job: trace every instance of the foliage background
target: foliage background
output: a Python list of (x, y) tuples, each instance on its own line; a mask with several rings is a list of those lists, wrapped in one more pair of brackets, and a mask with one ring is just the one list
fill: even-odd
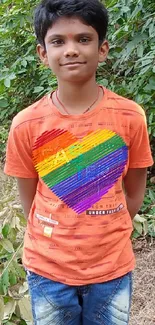
[[(155, 2), (150, 0), (105, 0), (106, 7), (108, 8), (110, 22), (108, 36), (111, 50), (106, 63), (101, 64), (97, 73), (97, 81), (121, 95), (132, 99), (139, 103), (146, 111), (148, 122), (148, 127), (153, 154), (155, 157)], [(2, 122), (0, 126), (0, 154), (3, 160), (5, 156), (5, 146), (9, 128), (12, 118), (22, 109), (41, 97), (47, 92), (56, 87), (56, 79), (49, 70), (43, 67), (39, 62), (35, 52), (36, 41), (33, 30), (32, 17), (33, 9), (38, 2), (35, 0), (0, 0), (0, 15), (1, 19), (0, 28), (0, 54), (1, 58), (0, 65), (0, 121)], [(0, 322), (7, 325), (16, 324), (30, 324), (30, 320), (29, 305), (27, 291), (27, 285), (25, 281), (25, 273), (22, 267), (21, 262), (22, 236), (18, 236), (19, 232), (23, 234), (24, 221), (21, 206), (17, 204), (12, 192), (13, 183), (10, 179), (5, 190), (5, 196), (0, 201), (0, 271), (1, 275), (0, 280)], [(155, 209), (154, 204), (155, 198), (153, 185), (150, 181), (154, 176), (155, 171), (151, 167), (149, 175), (147, 194), (142, 208), (140, 214), (134, 222), (135, 228), (134, 236), (149, 234), (151, 236), (155, 236)]]
[[(111, 50), (107, 61), (100, 66), (98, 73), (98, 81), (107, 86), (114, 91), (122, 95), (133, 99), (145, 108), (148, 117), (149, 131), (154, 152), (155, 122), (155, 18), (155, 3), (151, 0), (147, 1), (143, 0), (121, 0), (117, 1), (113, 0), (106, 0), (105, 3), (108, 9), (110, 21), (108, 36)], [(33, 28), (32, 17), (33, 9), (38, 2), (35, 0), (26, 1), (20, 0), (1, 0), (0, 13), (1, 20), (0, 29), (0, 37), (1, 41), (0, 52), (1, 59), (0, 66), (0, 120), (4, 123), (1, 127), (1, 143), (0, 148), (1, 152), (5, 152), (5, 142), (7, 135), (8, 125), (13, 116), (19, 111), (41, 97), (44, 94), (56, 86), (56, 78), (51, 76), (51, 72), (40, 64), (36, 55), (35, 47), (36, 43)]]

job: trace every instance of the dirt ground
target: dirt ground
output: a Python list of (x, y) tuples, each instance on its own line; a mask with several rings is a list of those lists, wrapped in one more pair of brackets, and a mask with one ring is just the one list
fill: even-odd
[(136, 268), (134, 272), (134, 282), (133, 299), (131, 313), (130, 325), (155, 325), (155, 240), (154, 242), (150, 240), (146, 241), (145, 239), (140, 239), (142, 240), (137, 240), (133, 243), (134, 249), (136, 256), (137, 264)]
[[(150, 239), (146, 240), (145, 238), (141, 238), (141, 239), (133, 241), (133, 245), (136, 257), (137, 263), (136, 268), (134, 272), (134, 282), (133, 298), (131, 312), (130, 325), (155, 325), (155, 239), (154, 241)], [(4, 198), (5, 194), (8, 196), (8, 187), (12, 194), (18, 201), (17, 195), (17, 191), (15, 183), (10, 179), (7, 178), (2, 172), (0, 167), (0, 202), (2, 197)]]

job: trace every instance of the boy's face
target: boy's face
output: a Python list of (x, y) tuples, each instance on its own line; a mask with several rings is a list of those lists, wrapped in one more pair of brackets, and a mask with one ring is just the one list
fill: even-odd
[(86, 81), (95, 75), (97, 67), (99, 62), (103, 62), (106, 58), (109, 50), (108, 43), (106, 40), (99, 48), (99, 42), (98, 35), (96, 31), (93, 27), (86, 25), (77, 18), (59, 18), (52, 27), (48, 29), (45, 39), (45, 43), (46, 49), (45, 49), (40, 45), (37, 46), (37, 50), (41, 60), (46, 65), (51, 68), (51, 69), (58, 79), (59, 80), (70, 82)]

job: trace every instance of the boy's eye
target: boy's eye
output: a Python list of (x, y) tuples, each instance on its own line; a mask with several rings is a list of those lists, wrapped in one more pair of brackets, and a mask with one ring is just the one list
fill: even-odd
[(60, 45), (64, 43), (63, 40), (59, 39), (55, 39), (57, 40), (52, 40), (51, 43), (55, 45)]
[(86, 37), (82, 37), (81, 39), (80, 37), (80, 43), (87, 43), (91, 40), (90, 39)]

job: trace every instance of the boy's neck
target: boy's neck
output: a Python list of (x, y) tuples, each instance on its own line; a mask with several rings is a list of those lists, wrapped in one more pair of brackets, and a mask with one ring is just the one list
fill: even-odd
[(65, 107), (72, 113), (76, 112), (76, 114), (79, 110), (79, 114), (89, 107), (94, 101), (97, 95), (98, 91), (98, 86), (96, 82), (95, 78), (94, 78), (84, 83), (74, 83), (64, 82), (58, 81), (58, 94), (59, 98)]

